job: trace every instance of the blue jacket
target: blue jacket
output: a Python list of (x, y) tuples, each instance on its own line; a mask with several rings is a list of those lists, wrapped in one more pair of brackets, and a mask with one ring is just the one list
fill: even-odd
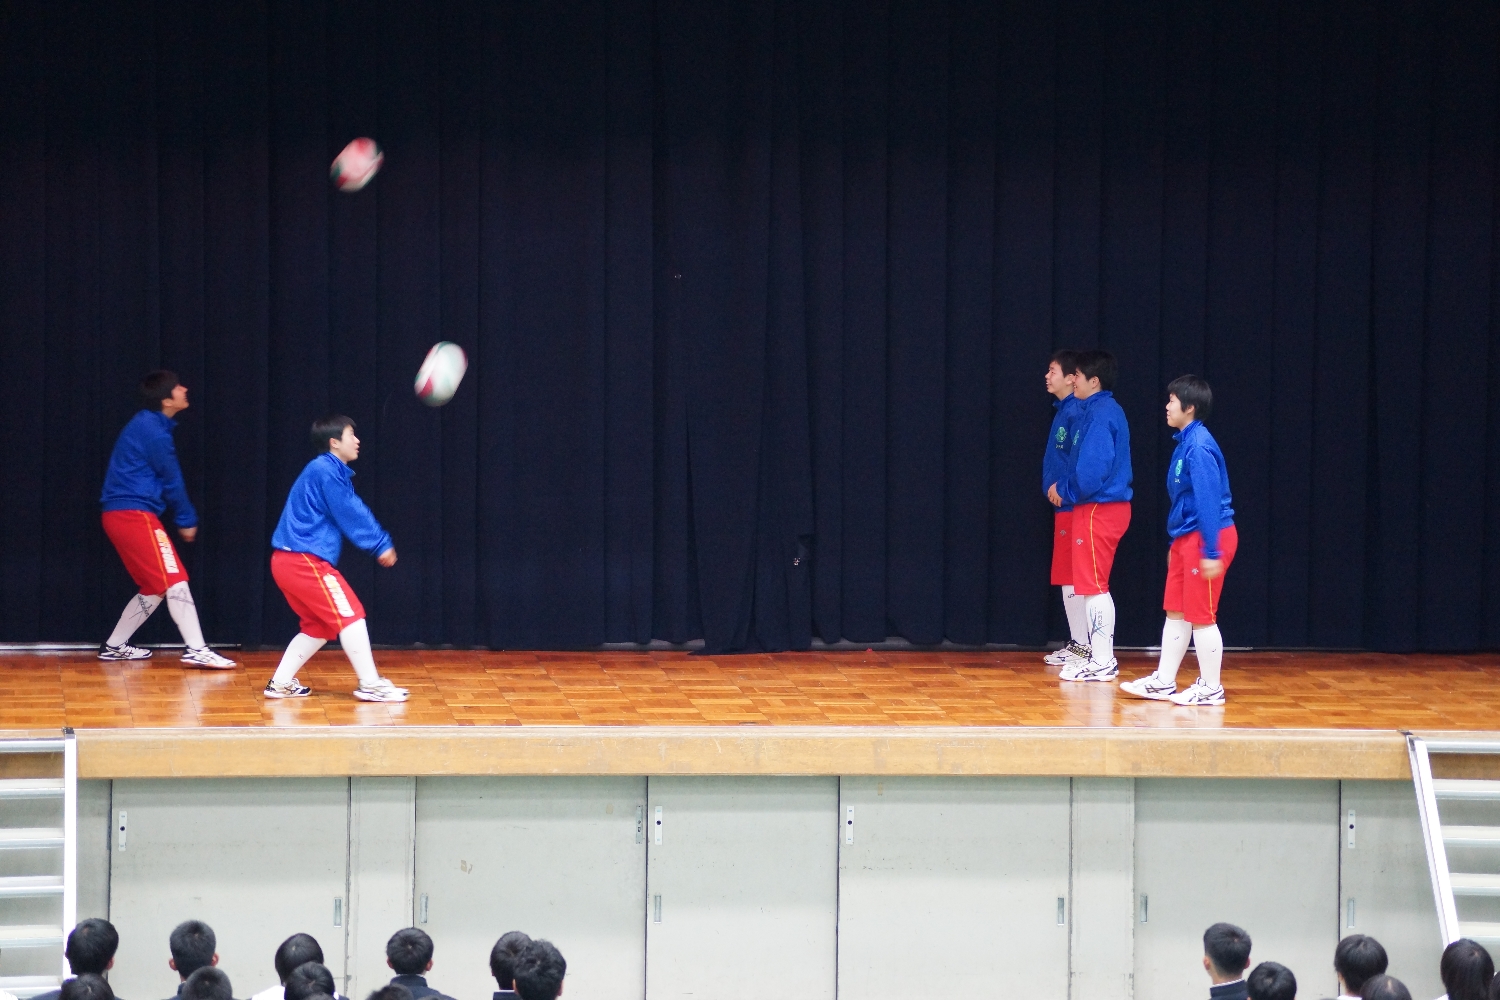
[(392, 547), (391, 539), (352, 487), (353, 470), (331, 453), (326, 452), (310, 460), (294, 483), (272, 538), (272, 547), (285, 551), (309, 553), (337, 566), (344, 536), (361, 550), (377, 555)]
[[(1070, 395), (1053, 403), (1056, 411), (1049, 433), (1048, 445), (1044, 453), (1042, 472), (1042, 490), (1044, 497), (1052, 485), (1061, 482), (1067, 475), (1068, 457), (1071, 450), (1073, 426), (1081, 404), (1074, 396)], [(1059, 510), (1071, 510), (1071, 504), (1064, 504)]]
[(1073, 425), (1072, 445), (1068, 461), (1068, 475), (1057, 487), (1065, 506), (1128, 501), (1133, 497), (1129, 428), (1124, 412), (1107, 389), (1080, 401)]
[(189, 499), (177, 459), (172, 435), (176, 425), (175, 420), (157, 411), (143, 409), (136, 414), (120, 432), (110, 458), (101, 495), (102, 510), (106, 512), (121, 510), (144, 510), (160, 516), (169, 506), (173, 511), (176, 527), (189, 528), (198, 524), (196, 512)]
[(1171, 505), (1168, 517), (1168, 533), (1174, 540), (1197, 530), (1201, 536), (1201, 551), (1204, 558), (1220, 558), (1219, 533), (1233, 522), (1232, 500), (1226, 465), (1216, 441), (1201, 421), (1195, 421), (1174, 435), (1177, 442), (1168, 471), (1167, 486)]

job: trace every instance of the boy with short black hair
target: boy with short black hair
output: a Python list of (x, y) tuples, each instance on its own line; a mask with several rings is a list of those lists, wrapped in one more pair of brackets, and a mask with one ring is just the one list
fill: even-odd
[(434, 948), (432, 940), (425, 932), (411, 926), (397, 932), (389, 939), (386, 949), (388, 966), (397, 973), (390, 983), (403, 987), (409, 991), (414, 1000), (423, 1000), (430, 997), (439, 1000), (451, 1000), (427, 984), (424, 974), (432, 969)]
[(99, 648), (98, 659), (112, 661), (149, 659), (152, 651), (131, 645), (128, 640), (164, 601), (186, 644), (181, 661), (196, 668), (231, 669), (238, 664), (213, 651), (205, 642), (188, 581), (188, 573), (159, 518), (170, 506), (180, 538), (189, 544), (196, 539), (198, 519), (187, 493), (172, 439), (177, 414), (188, 408), (187, 389), (170, 370), (148, 372), (138, 387), (141, 408), (121, 431), (112, 450), (101, 494), (101, 524), (139, 590), (123, 610), (115, 629)]
[(501, 936), (494, 945), (490, 954), (489, 963), (491, 972), (497, 984), (497, 989), (493, 996), (493, 1000), (514, 1000), (515, 961), (525, 947), (531, 943), (531, 938), (523, 932), (511, 931)]
[(554, 1000), (562, 994), (567, 963), (556, 947), (546, 940), (537, 939), (530, 942), (522, 949), (515, 962), (515, 989), (519, 1000)]
[(321, 963), (310, 961), (302, 964), (292, 971), (285, 983), (284, 1000), (311, 1000), (313, 996), (325, 995), (331, 997), (336, 995), (334, 978), (330, 970)]
[(352, 487), (353, 470), (348, 465), (358, 458), (360, 442), (354, 433), (354, 420), (342, 415), (329, 415), (314, 422), (309, 433), (313, 445), (320, 453), (307, 464), (292, 487), (272, 540), (271, 573), (292, 609), (299, 614), (301, 630), (292, 640), (264, 693), (269, 699), (304, 697), (311, 692), (295, 675), (302, 665), (329, 640), (337, 638), (360, 679), (354, 697), (371, 702), (406, 702), (409, 692), (380, 676), (375, 666), (362, 603), (336, 568), (345, 538), (376, 557), (379, 566), (393, 567), (398, 557), (388, 535)]
[[(1055, 398), (1053, 405), (1056, 411), (1050, 429), (1043, 461), (1042, 488), (1044, 496), (1067, 474), (1068, 457), (1071, 450), (1073, 425), (1080, 405), (1073, 395), (1077, 353), (1063, 348), (1052, 355), (1045, 377), (1046, 388)], [(1050, 583), (1061, 588), (1070, 639), (1064, 647), (1045, 656), (1043, 661), (1050, 665), (1066, 667), (1075, 660), (1085, 662), (1089, 659), (1086, 619), (1084, 607), (1087, 598), (1076, 595), (1072, 582), (1071, 564), (1072, 556), (1071, 535), (1072, 505), (1062, 505), (1055, 508)]]
[(1355, 934), (1344, 937), (1336, 947), (1333, 964), (1339, 982), (1339, 995), (1342, 1000), (1357, 998), (1368, 981), (1386, 972), (1388, 965), (1388, 957), (1382, 945), (1375, 938), (1362, 934)]
[(61, 1000), (115, 1000), (112, 989), (102, 976), (90, 973), (76, 976), (64, 982), (57, 993)]
[(182, 982), (178, 989), (177, 997), (182, 996), (188, 979), (198, 970), (217, 966), (219, 959), (216, 949), (216, 937), (211, 927), (202, 921), (188, 920), (176, 926), (169, 936), (169, 948), (172, 956), (168, 963), (170, 968), (177, 971)]
[(1291, 970), (1275, 962), (1262, 962), (1255, 967), (1246, 979), (1246, 985), (1249, 1000), (1295, 1000), (1297, 987), (1296, 979)]
[[(1215, 620), (1225, 576), (1234, 559), (1238, 540), (1226, 463), (1216, 441), (1204, 423), (1211, 411), (1213, 399), (1211, 386), (1201, 377), (1186, 374), (1169, 384), (1166, 418), (1177, 442), (1168, 470), (1167, 487), (1171, 503), (1167, 525), (1171, 543), (1163, 607), (1166, 613), (1159, 664), (1151, 675), (1121, 684), (1121, 691), (1144, 698), (1169, 701), (1182, 706), (1214, 706), (1226, 703), (1221, 678), (1223, 639)], [(1176, 692), (1176, 675), (1191, 640), (1199, 665), (1199, 677), (1183, 692)]]
[(323, 963), (324, 957), (320, 945), (310, 934), (297, 933), (288, 937), (278, 946), (273, 959), (273, 964), (278, 976), (278, 984), (253, 995), (250, 1000), (284, 1000), (286, 982), (295, 969), (307, 962)]
[(1245, 971), (1249, 964), (1252, 942), (1247, 932), (1232, 924), (1221, 922), (1210, 926), (1203, 936), (1204, 950), (1203, 966), (1211, 979), (1210, 1000), (1247, 1000), (1248, 994)]
[(1066, 475), (1048, 490), (1049, 500), (1059, 509), (1072, 506), (1070, 573), (1075, 595), (1083, 597), (1090, 658), (1071, 660), (1059, 676), (1066, 681), (1112, 681), (1118, 676), (1118, 664), (1114, 654), (1115, 608), (1108, 584), (1117, 545), (1131, 522), (1132, 474), (1129, 429), (1124, 412), (1112, 396), (1118, 368), (1112, 353), (1092, 349), (1077, 355), (1073, 394), (1080, 404), (1074, 423)]
[[(65, 954), (74, 977), (87, 975), (102, 976), (113, 966), (119, 940), (117, 931), (108, 921), (98, 918), (90, 918), (79, 922), (69, 934), (66, 941)], [(60, 1000), (61, 989), (38, 994), (31, 1000)]]
[(179, 992), (180, 1000), (233, 1000), (231, 983), (226, 974), (214, 967), (202, 967), (192, 973), (184, 983)]

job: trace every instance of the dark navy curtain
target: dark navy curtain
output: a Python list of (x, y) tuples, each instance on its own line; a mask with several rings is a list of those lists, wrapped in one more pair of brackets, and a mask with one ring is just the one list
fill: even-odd
[[(1120, 357), (1119, 397), (1133, 423), (1136, 510), (1113, 573), (1122, 643), (1154, 641), (1165, 565), (1163, 387), (1176, 374), (1203, 373), (1216, 388), (1215, 430), (1231, 469), (1242, 548), (1226, 588), (1222, 624), (1230, 644), (1442, 650), (1500, 646), (1500, 231), (1497, 227), (1500, 6), (1490, 0), (1330, 0), (1207, 4), (1193, 0), (558, 0), (554, 2), (67, 2), (0, 4), (0, 412), (0, 641), (98, 640), (132, 590), (98, 525), (97, 497), (108, 452), (145, 369), (174, 367), (193, 393), (177, 444), (203, 529), (185, 553), (210, 639), (280, 645), (296, 627), (268, 574), (268, 539), (319, 412), (351, 414), (366, 444), (355, 484), (394, 536), (402, 559), (392, 572), (351, 551), (343, 562), (380, 642), (540, 648), (703, 638), (711, 651), (799, 648), (820, 639), (1035, 643), (1062, 635), (1038, 466), (1051, 410), (1041, 376), (1053, 348), (1104, 345)], [(445, 338), (469, 351), (471, 372), (451, 405), (429, 411), (410, 385), (426, 348)], [(384, 144), (386, 168), (362, 194), (334, 193), (326, 175), (333, 153), (359, 134)]]

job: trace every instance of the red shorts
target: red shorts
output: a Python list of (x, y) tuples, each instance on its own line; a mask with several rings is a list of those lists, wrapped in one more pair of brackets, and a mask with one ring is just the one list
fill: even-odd
[(1219, 544), (1225, 572), (1213, 581), (1204, 580), (1200, 574), (1201, 536), (1195, 531), (1174, 540), (1169, 551), (1168, 568), (1163, 605), (1165, 611), (1182, 613), (1187, 622), (1196, 625), (1208, 625), (1216, 623), (1216, 613), (1225, 577), (1237, 551), (1237, 531), (1233, 524), (1220, 531)]
[(1128, 501), (1097, 504), (1084, 504), (1076, 506), (1072, 513), (1072, 546), (1071, 581), (1076, 595), (1095, 595), (1109, 592), (1109, 578), (1116, 549), (1130, 522), (1131, 506)]
[(114, 546), (131, 577), (143, 595), (163, 595), (172, 584), (189, 580), (187, 571), (163, 525), (155, 514), (142, 510), (117, 510), (103, 513), (101, 519), (104, 530)]
[(301, 632), (315, 638), (333, 640), (346, 627), (365, 617), (365, 611), (357, 596), (336, 568), (322, 558), (306, 553), (275, 550), (271, 558), (272, 575), (291, 608), (299, 615)]
[(1050, 581), (1051, 585), (1067, 585), (1072, 583), (1072, 563), (1071, 528), (1073, 513), (1069, 511), (1055, 511)]

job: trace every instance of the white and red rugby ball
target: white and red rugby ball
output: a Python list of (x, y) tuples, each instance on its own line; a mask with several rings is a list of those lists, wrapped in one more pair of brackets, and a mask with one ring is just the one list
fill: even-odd
[(373, 139), (362, 137), (353, 140), (334, 158), (330, 170), (330, 176), (334, 184), (340, 191), (351, 192), (359, 191), (375, 177), (383, 162), (383, 152)]
[(467, 369), (467, 358), (462, 348), (451, 342), (444, 341), (436, 344), (430, 349), (416, 376), (414, 389), (417, 396), (424, 404), (435, 407), (443, 405), (452, 399)]

